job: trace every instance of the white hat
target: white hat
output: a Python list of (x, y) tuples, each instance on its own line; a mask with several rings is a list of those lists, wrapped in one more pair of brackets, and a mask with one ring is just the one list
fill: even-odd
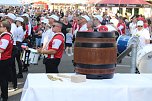
[(144, 22), (140, 20), (140, 21), (137, 22), (137, 26), (143, 26), (144, 24)]
[(4, 13), (0, 13), (0, 16), (3, 17), (6, 15)]
[(45, 18), (42, 20), (40, 21), (44, 23), (46, 24), (49, 24), (49, 20)]
[(12, 13), (8, 13), (8, 14), (4, 16), (11, 18), (13, 20), (17, 19), (16, 18), (16, 16)]
[(45, 17), (41, 17), (40, 20), (41, 21), (45, 19)]
[(54, 20), (59, 21), (59, 17), (55, 15), (50, 15), (52, 16), (48, 16), (48, 18), (53, 18)]
[(24, 16), (28, 18), (29, 18), (29, 16), (26, 12), (25, 14), (21, 15)]
[(116, 16), (113, 12), (111, 16), (114, 17)]
[(25, 20), (21, 17), (18, 17), (14, 20), (22, 22)]
[(127, 19), (125, 19), (125, 22), (128, 23), (130, 21)]
[(87, 15), (83, 15), (85, 16), (81, 16), (87, 21), (90, 21), (90, 19)]
[(99, 15), (93, 15), (93, 17), (97, 18), (101, 23), (103, 19), (100, 15)]

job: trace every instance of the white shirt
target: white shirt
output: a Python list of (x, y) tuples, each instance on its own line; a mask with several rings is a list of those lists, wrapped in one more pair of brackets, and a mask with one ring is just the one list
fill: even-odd
[(113, 26), (110, 24), (106, 24), (108, 25), (105, 25), (108, 29), (109, 32), (113, 31), (117, 31), (117, 29)]
[(135, 36), (139, 37), (139, 42), (138, 47), (143, 48), (146, 44), (145, 40), (150, 40), (150, 34), (148, 30), (143, 28), (142, 30), (138, 31), (137, 28), (136, 28), (133, 33), (132, 35)]
[(81, 31), (88, 31), (87, 24), (86, 22), (86, 24), (82, 25), (80, 29), (78, 30)]
[(52, 29), (53, 28), (49, 29), (45, 32), (42, 34), (42, 39), (41, 43), (43, 43), (43, 49), (47, 49), (47, 47), (50, 41), (53, 37), (55, 34), (52, 30)]
[(73, 35), (72, 33), (67, 33), (66, 36), (66, 43), (72, 43)]
[(109, 19), (111, 20), (109, 21), (113, 23), (116, 28), (117, 26), (119, 21), (115, 18), (111, 18), (113, 19)]
[(79, 26), (73, 33), (75, 36), (76, 37), (78, 31), (88, 31), (87, 24), (87, 23), (83, 25), (82, 25), (80, 29), (79, 30)]
[(28, 35), (31, 35), (31, 30), (32, 26), (30, 21), (29, 20), (28, 29)]
[(132, 22), (132, 23), (129, 24), (130, 34), (134, 34), (133, 33), (137, 26), (137, 24)]
[[(7, 47), (9, 43), (9, 40), (5, 39), (1, 39), (0, 42), (0, 49), (5, 50)], [(5, 34), (7, 33), (10, 34), (7, 32), (3, 32), (0, 36), (0, 37)]]
[(41, 42), (43, 45), (44, 41), (44, 37), (46, 32), (45, 30), (42, 34)]
[(16, 40), (17, 41), (22, 42), (24, 38), (24, 31), (22, 26), (18, 26), (20, 27), (17, 27), (17, 31), (15, 32), (17, 32), (16, 37), (17, 35)]
[(15, 23), (12, 23), (11, 26), (11, 31), (10, 32), (12, 33), (14, 42), (13, 45), (16, 45), (17, 33), (17, 27)]
[(74, 16), (69, 14), (68, 17), (68, 21), (71, 21), (73, 17)]

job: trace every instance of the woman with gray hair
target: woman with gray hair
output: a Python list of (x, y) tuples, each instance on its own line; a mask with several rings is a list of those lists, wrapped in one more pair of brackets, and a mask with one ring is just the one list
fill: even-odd
[(94, 30), (94, 26), (93, 21), (89, 21), (87, 24), (88, 31), (87, 29), (88, 32), (93, 32)]

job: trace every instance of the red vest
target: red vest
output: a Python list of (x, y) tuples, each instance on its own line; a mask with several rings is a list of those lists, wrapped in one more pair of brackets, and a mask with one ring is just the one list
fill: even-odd
[(122, 35), (125, 35), (126, 33), (126, 27), (125, 23), (118, 23), (117, 28), (120, 26), (123, 26), (124, 28), (120, 30), (118, 28), (118, 32)]
[[(61, 34), (56, 34), (52, 39), (49, 44), (48, 49), (49, 51), (49, 49), (53, 49), (57, 51), (54, 55), (50, 55), (49, 53), (48, 58), (62, 58), (62, 57), (64, 50), (64, 36)], [(53, 41), (55, 39), (57, 39), (63, 42), (61, 44), (59, 48), (59, 49), (52, 48), (53, 43), (54, 45)]]
[[(0, 40), (0, 49), (4, 50), (5, 51), (1, 53), (0, 60), (6, 60), (10, 58), (11, 58), (12, 54), (13, 44), (13, 40), (11, 36), (10, 37), (9, 33), (3, 33), (5, 34), (1, 35)], [(8, 44), (4, 43), (3, 43), (2, 39), (3, 41), (3, 39), (8, 41), (9, 43)], [(6, 44), (7, 46), (5, 50), (3, 47), (4, 45), (4, 48)]]
[(28, 31), (29, 29), (27, 24), (26, 27), (25, 25), (26, 31), (25, 38), (29, 37), (28, 36)]

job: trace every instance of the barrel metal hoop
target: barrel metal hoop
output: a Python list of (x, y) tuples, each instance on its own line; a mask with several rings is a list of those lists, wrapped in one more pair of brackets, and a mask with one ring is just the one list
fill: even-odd
[(76, 73), (85, 74), (113, 74), (115, 69), (116, 68), (104, 69), (87, 69), (76, 67), (75, 70)]
[(80, 68), (91, 69), (104, 69), (111, 68), (115, 67), (115, 64), (89, 64), (75, 63), (74, 61), (75, 66)]
[(114, 38), (87, 38), (77, 37), (75, 40), (75, 42), (90, 43), (93, 43), (91, 42), (96, 43), (116, 43), (116, 39)]
[(115, 47), (116, 46), (115, 43), (84, 43), (76, 42), (75, 45), (75, 47), (84, 47), (97, 48), (104, 48)]
[(110, 32), (88, 32), (90, 33), (86, 32), (81, 32), (83, 31), (79, 32), (76, 34), (76, 39), (78, 37), (91, 38), (115, 38), (115, 34), (114, 34)]

